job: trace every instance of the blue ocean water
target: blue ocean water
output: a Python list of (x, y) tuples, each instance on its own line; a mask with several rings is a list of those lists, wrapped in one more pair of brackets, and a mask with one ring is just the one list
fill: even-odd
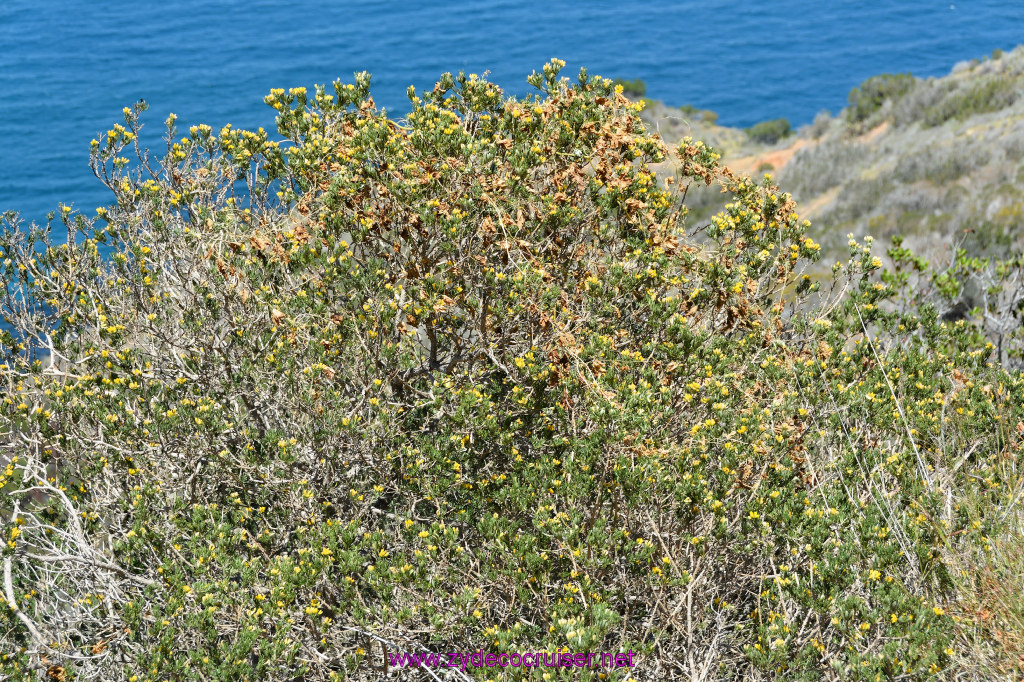
[(174, 111), (183, 125), (205, 122), (217, 128), (230, 121), (235, 127), (273, 127), (273, 113), (261, 100), (271, 88), (327, 83), (365, 69), (374, 74), (376, 102), (404, 114), (406, 87), (428, 88), (443, 71), (486, 72), (510, 93), (528, 93), (525, 76), (554, 56), (567, 60), (570, 77), (584, 64), (593, 74), (646, 80), (649, 96), (677, 105), (690, 103), (719, 112), (722, 124), (744, 125), (781, 115), (800, 125), (823, 109), (840, 110), (851, 88), (873, 74), (908, 70), (919, 76), (946, 74), (956, 62), (1011, 48), (1024, 40), (1024, 2), (1017, 0), (905, 0), (777, 0), (770, 2), (711, 0), (553, 0), (544, 3), (515, 0), (417, 0), (409, 2), (298, 0), (174, 0), (113, 3), (93, 0), (3, 0), (0, 17), (0, 210), (18, 210), (26, 220), (40, 221), (62, 201), (88, 212), (109, 199), (88, 168), (88, 141), (121, 119), (121, 108), (143, 97), (149, 104), (147, 144), (157, 146), (164, 117)]

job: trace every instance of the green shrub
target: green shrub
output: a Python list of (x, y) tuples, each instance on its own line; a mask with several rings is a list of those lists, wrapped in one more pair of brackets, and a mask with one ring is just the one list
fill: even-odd
[(933, 127), (941, 125), (951, 120), (963, 120), (972, 116), (1001, 110), (1014, 104), (1019, 96), (1019, 87), (1015, 79), (1004, 75), (996, 75), (975, 83), (964, 91), (958, 89), (924, 111), (923, 122), (925, 126)]
[(945, 78), (931, 78), (919, 81), (909, 91), (899, 98), (893, 101), (886, 115), (896, 128), (904, 128), (920, 124), (926, 111), (957, 90), (956, 78), (950, 77)]
[[(1020, 344), (983, 326), (1007, 319), (994, 292), (987, 316), (947, 324), (940, 316), (961, 296), (964, 278), (990, 276), (987, 292), (1020, 276), (1020, 263), (991, 266), (962, 256), (935, 270), (896, 244), (888, 271), (867, 243), (853, 241), (823, 293), (804, 271), (820, 254), (788, 193), (721, 169), (717, 152), (687, 138), (676, 149), (678, 184), (661, 184), (650, 168), (669, 154), (607, 80), (584, 74), (571, 86), (555, 61), (529, 78), (540, 94), (517, 100), (483, 79), (445, 74), (400, 121), (387, 118), (370, 100), (368, 74), (329, 89), (272, 91), (278, 133), (168, 125), (168, 154), (135, 167), (122, 160), (139, 136), (139, 106), (92, 147), (94, 169), (114, 196), (93, 218), (62, 207), (55, 224), (23, 230), (12, 219), (0, 237), (3, 396), (0, 424), (4, 598), (0, 676), (11, 679), (242, 680), (377, 679), (381, 641), (392, 651), (634, 651), (638, 668), (605, 671), (609, 679), (920, 679), (954, 669), (960, 648), (947, 553), (983, 542), (1014, 504), (1000, 493), (1016, 489), (1015, 469), (997, 466), (1018, 451), (1024, 380), (991, 364)], [(688, 225), (681, 198), (691, 184), (725, 189), (731, 203), (704, 225)], [(986, 503), (968, 515), (955, 501), (984, 494)], [(495, 669), (469, 667), (469, 679), (496, 679)]]
[(813, 139), (819, 139), (827, 133), (832, 124), (832, 117), (830, 111), (824, 110), (818, 113), (808, 128), (808, 132)]
[(781, 118), (772, 120), (760, 122), (745, 130), (750, 139), (757, 142), (767, 144), (774, 144), (792, 133), (791, 127), (789, 121), (784, 118)]
[(852, 123), (857, 123), (867, 119), (882, 106), (885, 101), (898, 99), (912, 89), (917, 80), (909, 73), (901, 74), (883, 74), (869, 78), (851, 91), (848, 98), (849, 104), (846, 113), (847, 120)]

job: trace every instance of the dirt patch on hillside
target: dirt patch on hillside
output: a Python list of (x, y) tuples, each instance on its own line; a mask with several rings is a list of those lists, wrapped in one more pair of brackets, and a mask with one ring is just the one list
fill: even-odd
[(842, 187), (836, 186), (827, 191), (823, 194), (811, 200), (801, 204), (800, 211), (802, 215), (808, 218), (816, 217), (825, 208), (831, 205), (838, 196)]
[(789, 162), (800, 149), (815, 144), (812, 140), (799, 139), (789, 147), (760, 154), (747, 156), (732, 160), (726, 160), (725, 164), (735, 171), (750, 174), (758, 173), (765, 164), (771, 164), (773, 172), (777, 172)]
[(889, 127), (888, 121), (885, 121), (869, 131), (857, 138), (858, 142), (865, 144), (869, 144), (873, 142), (887, 131)]
[[(771, 165), (773, 173), (781, 170), (795, 155), (799, 150), (817, 144), (816, 141), (800, 137), (787, 147), (758, 154), (750, 155), (734, 159), (726, 159), (725, 164), (736, 171), (751, 175), (756, 174), (767, 164)], [(857, 141), (863, 144), (871, 144), (884, 134), (889, 128), (889, 122), (884, 122), (857, 138)]]

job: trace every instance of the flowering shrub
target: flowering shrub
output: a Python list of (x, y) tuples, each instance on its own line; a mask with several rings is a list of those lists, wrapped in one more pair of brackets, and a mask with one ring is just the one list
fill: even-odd
[[(995, 349), (971, 319), (949, 324), (907, 290), (931, 271), (910, 254), (896, 253), (892, 272), (857, 241), (822, 290), (802, 269), (820, 256), (789, 196), (770, 183), (733, 175), (706, 144), (688, 139), (673, 151), (643, 129), (633, 105), (608, 80), (582, 73), (571, 86), (555, 60), (529, 78), (538, 95), (516, 100), (480, 77), (445, 74), (430, 92), (410, 93), (411, 113), (396, 121), (374, 106), (366, 73), (328, 88), (271, 91), (279, 138), (264, 131), (167, 126), (167, 153), (157, 162), (138, 148), (140, 106), (93, 146), (94, 170), (115, 196), (93, 219), (64, 207), (50, 227), (20, 230), (12, 218), (0, 242), (4, 281), (2, 453), (4, 606), (0, 608), (1, 672), (11, 679), (239, 680), (376, 679), (383, 645), (394, 651), (638, 651), (635, 669), (571, 671), (574, 679), (835, 679), (918, 678), (956, 668), (963, 647), (949, 553), (986, 544), (1012, 506), (1021, 424), (1022, 380), (989, 363)], [(695, 183), (719, 185), (731, 202), (706, 225), (686, 223), (685, 190)], [(674, 154), (676, 176), (659, 179), (649, 167)], [(481, 680), (494, 672), (482, 667), (457, 675)], [(538, 679), (571, 673), (519, 670)]]

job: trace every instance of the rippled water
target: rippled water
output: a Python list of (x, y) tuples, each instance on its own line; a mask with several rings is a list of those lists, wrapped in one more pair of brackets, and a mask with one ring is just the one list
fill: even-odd
[(957, 61), (986, 55), (996, 48), (1009, 49), (1024, 40), (1024, 1), (990, 0), (957, 3), (916, 0), (886, 2), (785, 0), (754, 2), (712, 0), (665, 2), (632, 0), (534, 3), (508, 0), (449, 2), (296, 1), (167, 0), (163, 2), (101, 3), (94, 0), (4, 0), (0, 12), (0, 210), (19, 210), (26, 219), (39, 221), (62, 200), (87, 210), (106, 201), (106, 191), (88, 171), (88, 141), (121, 119), (120, 109), (142, 97), (150, 103), (148, 144), (157, 145), (162, 120), (173, 111), (182, 123), (272, 127), (273, 115), (261, 99), (271, 88), (326, 83), (364, 69), (374, 73), (376, 103), (404, 112), (407, 85), (428, 88), (442, 71), (491, 72), (491, 77), (512, 93), (527, 93), (526, 75), (552, 57), (566, 59), (571, 75), (583, 64), (594, 74), (646, 80), (649, 96), (674, 104), (690, 103), (717, 111), (723, 124), (743, 125), (784, 115), (796, 124), (809, 122), (820, 109), (841, 109), (851, 87), (877, 72), (908, 70), (920, 76), (945, 74)]

